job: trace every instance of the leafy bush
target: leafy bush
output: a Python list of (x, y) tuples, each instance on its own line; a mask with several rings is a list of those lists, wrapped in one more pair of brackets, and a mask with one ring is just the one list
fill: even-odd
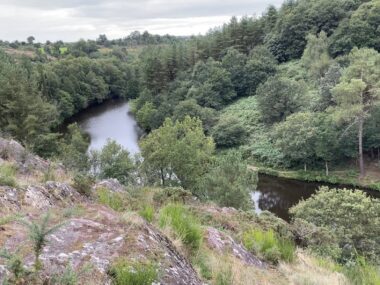
[(93, 177), (86, 175), (80, 174), (78, 174), (74, 176), (73, 181), (73, 187), (81, 194), (89, 197), (90, 195), (91, 197), (92, 184), (93, 186), (94, 181)]
[(200, 225), (184, 206), (177, 204), (169, 204), (161, 209), (160, 213), (159, 222), (160, 227), (164, 227), (168, 226), (172, 228), (175, 234), (181, 239), (183, 243), (191, 249), (196, 250), (200, 247), (202, 240), (202, 230)]
[(248, 210), (254, 207), (249, 193), (256, 187), (256, 173), (252, 170), (248, 169), (247, 163), (243, 161), (243, 160), (239, 152), (234, 151), (218, 158), (210, 171), (205, 176), (200, 179), (198, 187), (198, 195), (203, 198), (212, 200), (216, 202), (221, 206)]
[(98, 151), (91, 151), (90, 163), (94, 172), (102, 179), (113, 178), (117, 179), (120, 183), (124, 184), (128, 184), (132, 179), (132, 173), (134, 169), (134, 165), (132, 160), (128, 151), (115, 141), (109, 139), (100, 152)]
[(112, 278), (112, 284), (117, 285), (150, 285), (157, 280), (158, 276), (157, 268), (154, 264), (150, 263), (146, 263), (130, 262), (125, 260), (121, 260), (112, 265), (112, 266), (108, 273)]
[(187, 191), (180, 187), (165, 187), (167, 188), (160, 189), (160, 191), (155, 193), (153, 197), (154, 202), (155, 202), (160, 205), (161, 205), (168, 202), (177, 203), (184, 203), (188, 200), (191, 199), (192, 195), (189, 191)]
[(112, 192), (105, 188), (98, 188), (96, 195), (97, 193), (98, 202), (105, 205), (109, 206), (111, 208), (116, 211), (121, 211), (125, 209), (124, 202), (124, 200), (121, 193)]
[(145, 205), (142, 210), (139, 211), (140, 216), (141, 216), (146, 220), (149, 222), (152, 222), (154, 215), (154, 208), (152, 206), (146, 205)]
[(232, 116), (230, 117), (222, 117), (221, 119), (212, 130), (212, 137), (214, 138), (215, 142), (218, 147), (227, 148), (241, 145), (247, 137), (248, 135), (247, 131), (244, 125), (239, 122), (239, 120)]
[(378, 199), (374, 199), (367, 197), (365, 193), (361, 191), (355, 191), (344, 189), (330, 189), (327, 187), (321, 187), (319, 191), (310, 198), (297, 204), (296, 206), (292, 207), (290, 211), (295, 218), (302, 219), (319, 227), (324, 227), (330, 230), (336, 237), (340, 248), (344, 250), (341, 257), (341, 262), (345, 262), (344, 259), (351, 256), (357, 250), (359, 254), (373, 261), (379, 261), (380, 253), (380, 217), (380, 204)]
[(14, 165), (8, 164), (3, 164), (1, 165), (0, 166), (0, 185), (3, 185), (12, 187), (16, 187), (17, 184), (16, 181), (15, 177), (16, 173), (16, 168)]
[(252, 229), (252, 230), (245, 232), (243, 236), (243, 242), (246, 247), (257, 254), (261, 254), (264, 258), (273, 263), (278, 263), (280, 259), (285, 261), (290, 262), (294, 260), (295, 252), (295, 245), (291, 240), (283, 238), (278, 237), (273, 230), (264, 231), (259, 229)]

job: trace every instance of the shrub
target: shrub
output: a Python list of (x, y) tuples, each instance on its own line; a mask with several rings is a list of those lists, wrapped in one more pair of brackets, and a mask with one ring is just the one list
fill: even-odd
[(378, 268), (366, 262), (365, 257), (358, 257), (355, 261), (347, 264), (343, 268), (343, 272), (350, 280), (353, 285), (363, 285), (361, 284), (370, 285), (376, 285), (380, 284), (380, 273)]
[[(325, 227), (336, 236), (338, 245), (346, 251), (341, 258), (342, 259), (355, 253), (355, 248), (361, 256), (362, 255), (373, 261), (379, 261), (380, 253), (380, 247), (378, 246), (380, 242), (380, 204), (378, 199), (374, 199), (367, 197), (365, 193), (357, 190), (355, 191), (344, 189), (330, 189), (327, 187), (321, 187), (319, 191), (310, 198), (297, 204), (297, 205), (291, 208), (290, 212), (298, 219), (302, 219), (319, 227)], [(346, 252), (351, 251), (351, 253)]]
[(94, 182), (94, 181), (93, 177), (86, 175), (80, 174), (78, 174), (74, 176), (73, 181), (74, 181), (73, 186), (80, 194), (87, 196), (91, 196), (91, 189)]
[(256, 187), (257, 177), (256, 173), (248, 168), (247, 164), (242, 158), (240, 153), (234, 151), (218, 158), (210, 171), (205, 176), (200, 179), (198, 186), (198, 193), (201, 198), (212, 200), (224, 207), (233, 207), (239, 209), (249, 210), (254, 208), (254, 205), (251, 199), (250, 192)]
[(10, 164), (4, 164), (0, 165), (0, 185), (3, 185), (12, 187), (16, 187), (17, 185), (15, 177), (16, 173), (16, 168), (14, 165)]
[(195, 219), (182, 205), (178, 204), (169, 204), (160, 211), (159, 223), (160, 227), (168, 226), (172, 228), (175, 234), (181, 239), (183, 243), (191, 249), (196, 250), (200, 247), (202, 240), (202, 232), (200, 224)]
[(121, 260), (112, 265), (112, 266), (108, 273), (112, 278), (112, 283), (115, 285), (150, 285), (157, 280), (158, 276), (157, 268), (154, 264), (150, 263), (146, 263), (130, 262), (125, 260)]
[(165, 188), (159, 190), (161, 191), (155, 193), (153, 197), (154, 202), (155, 202), (160, 205), (161, 205), (168, 202), (177, 203), (185, 203), (186, 201), (191, 199), (192, 195), (189, 191), (187, 191), (180, 187), (169, 187)]
[(154, 209), (153, 207), (149, 205), (145, 205), (142, 210), (139, 211), (140, 216), (142, 217), (149, 222), (152, 222), (154, 215)]
[(50, 215), (49, 213), (46, 213), (38, 223), (33, 221), (29, 222), (24, 220), (23, 223), (28, 229), (28, 235), (33, 247), (35, 258), (34, 266), (36, 271), (42, 270), (42, 264), (39, 258), (45, 246), (48, 242), (48, 236), (58, 229), (62, 225), (56, 225), (52, 227), (49, 227)]
[(256, 253), (261, 255), (270, 262), (277, 263), (281, 260), (285, 261), (290, 262), (294, 260), (295, 252), (295, 247), (294, 243), (290, 240), (283, 238), (277, 236), (273, 230), (264, 231), (259, 229), (252, 229), (252, 230), (245, 232), (243, 236), (243, 242), (245, 246), (248, 249)]
[(112, 192), (105, 188), (100, 187), (97, 191), (97, 194), (98, 202), (105, 205), (109, 206), (111, 208), (116, 211), (121, 211), (125, 209), (124, 202), (124, 200), (121, 193)]

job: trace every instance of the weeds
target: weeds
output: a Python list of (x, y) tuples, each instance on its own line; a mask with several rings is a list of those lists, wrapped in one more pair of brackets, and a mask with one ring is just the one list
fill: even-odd
[(116, 211), (121, 211), (125, 209), (122, 195), (120, 193), (112, 192), (111, 192), (105, 188), (99, 188), (97, 191), (97, 196), (99, 203), (103, 204), (110, 207), (111, 208)]
[(175, 233), (182, 241), (182, 242), (192, 250), (196, 250), (200, 247), (202, 240), (202, 231), (201, 226), (186, 208), (180, 204), (169, 204), (161, 209), (160, 213), (159, 222), (160, 227), (164, 227), (168, 226), (172, 228)]
[(149, 205), (145, 205), (142, 210), (139, 211), (140, 216), (142, 217), (149, 222), (152, 222), (154, 215), (154, 209), (153, 207)]
[(243, 242), (245, 246), (250, 250), (258, 254), (262, 255), (262, 257), (271, 262), (278, 263), (280, 259), (289, 262), (293, 261), (295, 256), (295, 246), (293, 242), (287, 239), (278, 237), (273, 230), (264, 231), (259, 229), (252, 229), (252, 230), (245, 232), (243, 236)]
[(158, 276), (158, 270), (157, 266), (151, 263), (146, 263), (132, 262), (124, 260), (120, 260), (114, 264), (111, 268), (108, 273), (112, 278), (112, 284), (117, 285), (150, 285), (157, 280)]
[(0, 185), (3, 185), (12, 187), (16, 187), (17, 185), (15, 177), (16, 175), (16, 168), (14, 165), (10, 164), (4, 164), (0, 165)]
[(49, 228), (50, 215), (48, 212), (47, 214), (43, 216), (39, 222), (30, 221), (32, 222), (23, 221), (23, 224), (27, 227), (29, 231), (28, 235), (30, 240), (31, 240), (34, 252), (35, 258), (34, 266), (36, 271), (42, 270), (42, 264), (40, 260), (40, 256), (42, 252), (44, 247), (48, 243), (47, 237), (63, 225), (59, 224)]

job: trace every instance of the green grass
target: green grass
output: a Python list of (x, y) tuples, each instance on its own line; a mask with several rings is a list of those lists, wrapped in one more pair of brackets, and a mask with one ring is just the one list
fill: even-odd
[(122, 195), (119, 193), (114, 193), (104, 188), (100, 188), (97, 190), (97, 194), (98, 202), (105, 205), (110, 207), (111, 208), (116, 211), (121, 211), (125, 209)]
[(12, 214), (8, 215), (0, 217), (0, 226), (10, 223), (19, 219), (22, 217), (20, 214)]
[(145, 205), (142, 210), (139, 211), (140, 216), (142, 217), (149, 222), (152, 222), (154, 217), (154, 209), (153, 207), (149, 205)]
[(198, 250), (202, 242), (202, 231), (201, 226), (199, 223), (183, 205), (179, 204), (169, 204), (160, 210), (160, 215), (159, 220), (159, 224), (161, 228), (168, 226), (173, 230), (176, 235), (180, 238), (182, 242), (192, 250)]
[(0, 185), (3, 185), (12, 187), (16, 187), (17, 186), (16, 177), (15, 179), (16, 173), (16, 168), (14, 165), (8, 164), (3, 164), (1, 165), (0, 166)]
[(366, 260), (362, 257), (358, 257), (355, 262), (351, 264), (347, 264), (342, 268), (342, 272), (346, 275), (353, 285), (380, 285), (380, 268), (370, 264), (366, 262)]
[(273, 230), (266, 231), (258, 229), (252, 229), (252, 230), (245, 232), (243, 236), (243, 243), (246, 248), (260, 255), (267, 260), (274, 263), (278, 263), (281, 259), (282, 260), (289, 262), (293, 261), (295, 257), (295, 250), (296, 248), (293, 242), (284, 238), (278, 237)]
[(61, 55), (65, 54), (68, 50), (68, 47), (60, 47), (59, 50)]
[(151, 263), (146, 263), (146, 264), (134, 262), (134, 263), (125, 260), (121, 260), (112, 265), (109, 271), (109, 275), (111, 275), (112, 279), (112, 284), (117, 285), (150, 285), (157, 280), (158, 277), (157, 266)]

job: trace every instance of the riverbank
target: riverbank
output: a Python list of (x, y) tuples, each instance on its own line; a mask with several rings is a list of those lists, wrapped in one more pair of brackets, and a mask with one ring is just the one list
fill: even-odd
[(327, 176), (324, 172), (320, 171), (310, 170), (305, 171), (301, 170), (282, 170), (264, 167), (254, 167), (259, 173), (284, 178), (297, 180), (309, 182), (313, 182), (326, 183), (339, 186), (343, 186), (347, 188), (353, 188), (357, 187), (372, 190), (380, 191), (380, 182), (379, 173), (375, 173), (372, 171), (368, 171), (366, 176), (362, 179), (359, 179), (359, 175), (357, 171), (351, 169), (347, 170), (342, 170), (330, 171), (330, 174)]

